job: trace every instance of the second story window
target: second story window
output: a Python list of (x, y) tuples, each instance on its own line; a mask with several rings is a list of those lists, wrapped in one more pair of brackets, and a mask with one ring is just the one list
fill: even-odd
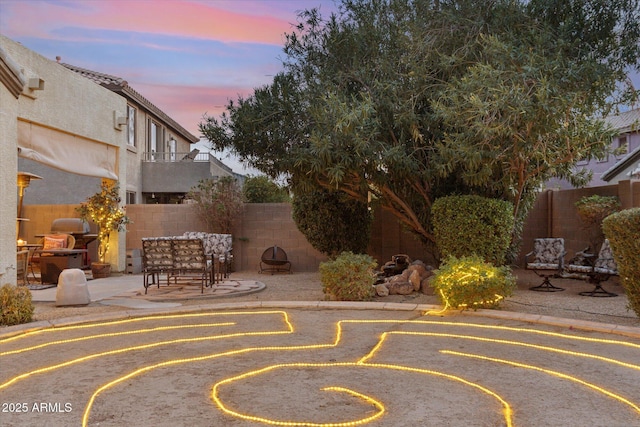
[(127, 137), (128, 145), (135, 147), (136, 145), (136, 109), (128, 105), (127, 108)]
[(171, 161), (175, 161), (176, 159), (176, 155), (177, 143), (176, 141), (173, 137), (169, 140), (168, 145), (169, 145), (170, 159)]
[(149, 159), (153, 161), (162, 161), (163, 160), (164, 145), (162, 141), (162, 129), (159, 124), (150, 119), (149, 124), (148, 145), (147, 150), (149, 154)]
[(618, 136), (617, 140), (617, 144), (616, 148), (619, 156), (623, 156), (627, 154), (629, 152), (628, 147), (628, 140), (627, 135), (622, 135), (624, 136)]

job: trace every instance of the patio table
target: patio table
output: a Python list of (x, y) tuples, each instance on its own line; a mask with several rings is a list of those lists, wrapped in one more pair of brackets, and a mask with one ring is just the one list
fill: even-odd
[(34, 252), (40, 254), (41, 278), (41, 284), (48, 283), (57, 284), (59, 276), (62, 270), (70, 268), (82, 268), (82, 256), (87, 253), (87, 249), (39, 249)]

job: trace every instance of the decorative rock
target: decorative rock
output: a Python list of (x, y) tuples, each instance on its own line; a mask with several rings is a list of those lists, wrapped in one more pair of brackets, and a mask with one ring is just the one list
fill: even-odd
[(389, 291), (389, 295), (408, 295), (414, 292), (414, 286), (410, 282), (406, 281), (407, 282), (395, 282), (387, 284)]
[(428, 270), (426, 266), (423, 264), (411, 264), (413, 265), (409, 266), (407, 270), (411, 271), (416, 271), (420, 274), (420, 279), (424, 279), (428, 277), (433, 274), (432, 272)]
[(410, 275), (409, 277), (409, 281), (413, 286), (414, 291), (419, 291), (421, 288), (421, 276), (418, 270), (412, 270)]
[(380, 284), (374, 286), (376, 293), (376, 295), (381, 297), (385, 297), (389, 295), (389, 289), (384, 284)]
[(407, 282), (409, 281), (409, 274), (411, 273), (406, 270), (400, 274), (392, 276), (386, 280), (388, 283)]
[(421, 282), (420, 289), (423, 294), (428, 295), (434, 295), (434, 290), (432, 286), (431, 287), (431, 283), (434, 277), (433, 275), (421, 280)]
[(83, 271), (79, 269), (64, 269), (60, 274), (57, 287), (56, 296), (56, 306), (83, 305), (88, 305), (91, 301), (85, 275)]

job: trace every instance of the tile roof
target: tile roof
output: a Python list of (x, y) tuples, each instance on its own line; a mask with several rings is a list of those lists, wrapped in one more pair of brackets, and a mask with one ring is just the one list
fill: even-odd
[(198, 142), (199, 138), (193, 135), (183, 127), (129, 85), (127, 81), (120, 77), (94, 71), (75, 66), (70, 64), (60, 63), (64, 67), (79, 74), (112, 91), (118, 93), (145, 108), (168, 126), (192, 143)]
[(636, 108), (616, 115), (612, 115), (605, 118), (605, 121), (610, 124), (613, 128), (617, 130), (621, 133), (625, 133), (640, 130), (640, 108)]

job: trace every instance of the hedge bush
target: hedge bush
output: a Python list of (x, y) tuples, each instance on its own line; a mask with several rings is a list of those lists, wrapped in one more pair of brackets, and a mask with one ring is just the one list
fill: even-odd
[(242, 189), (246, 204), (247, 203), (281, 203), (290, 202), (290, 197), (286, 188), (282, 187), (268, 177), (263, 175), (253, 177), (251, 176), (245, 179)]
[(318, 187), (311, 190), (304, 190), (300, 188), (294, 188), (294, 195), (292, 203), (292, 217), (297, 227), (315, 249), (333, 258), (346, 251), (357, 253), (362, 253), (366, 252), (370, 237), (370, 229), (372, 218), (366, 203), (351, 199), (343, 193)]
[(28, 288), (15, 286), (6, 284), (0, 288), (0, 325), (4, 325), (8, 326), (31, 322), (34, 309), (32, 302), (32, 297)]
[(458, 258), (451, 256), (436, 270), (432, 285), (445, 307), (458, 308), (493, 308), (498, 307), (502, 300), (512, 294), (516, 286), (516, 280), (508, 267), (497, 267), (489, 263), (485, 262), (483, 258), (477, 255), (471, 255)]
[(474, 254), (481, 256), (485, 261), (498, 265), (503, 265), (510, 245), (514, 225), (513, 206), (510, 202), (471, 195), (449, 196), (436, 199), (432, 207), (432, 221), (436, 243), (442, 258), (468, 256)]
[(608, 216), (616, 212), (620, 211), (621, 207), (618, 197), (612, 196), (591, 195), (583, 197), (575, 203), (577, 213), (583, 224), (589, 238), (589, 243), (592, 251), (597, 253), (604, 240), (604, 235), (602, 229), (602, 221)]
[(605, 218), (602, 225), (606, 237), (609, 241), (616, 262), (623, 287), (628, 298), (628, 307), (634, 311), (639, 318), (640, 316), (640, 208), (634, 208), (615, 213)]
[(322, 262), (319, 267), (320, 277), (324, 292), (328, 297), (333, 296), (336, 300), (345, 301), (358, 301), (369, 300), (374, 296), (375, 290), (373, 286), (376, 278), (375, 271), (377, 267), (376, 261), (368, 255), (364, 254), (356, 254), (348, 251), (342, 253), (332, 261)]

